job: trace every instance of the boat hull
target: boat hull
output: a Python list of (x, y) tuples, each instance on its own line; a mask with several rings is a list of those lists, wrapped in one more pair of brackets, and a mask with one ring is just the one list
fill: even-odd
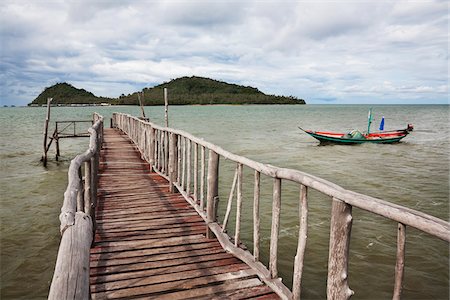
[(349, 139), (338, 137), (325, 136), (318, 134), (307, 132), (309, 135), (315, 138), (320, 141), (321, 144), (346, 144), (344, 145), (356, 144), (369, 143), (386, 144), (397, 143), (401, 141), (406, 135), (388, 138), (370, 139)]
[(320, 132), (301, 129), (305, 132), (316, 139), (320, 141), (321, 144), (342, 144), (347, 145), (367, 143), (386, 144), (398, 143), (399, 142), (408, 135), (409, 131), (407, 130), (401, 130), (385, 132), (378, 132), (372, 133), (368, 135), (361, 135), (360, 133), (360, 138), (348, 137), (350, 135), (348, 134), (332, 132)]

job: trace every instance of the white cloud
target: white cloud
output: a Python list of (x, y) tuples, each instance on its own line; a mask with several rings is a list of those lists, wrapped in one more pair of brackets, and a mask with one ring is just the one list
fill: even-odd
[(139, 1), (74, 0), (65, 1), (4, 1), (0, 7), (1, 69), (1, 103), (27, 104), (45, 87), (59, 81), (71, 82), (98, 95), (114, 97), (181, 76), (198, 75), (254, 86), (267, 93), (293, 95), (304, 98), (310, 103), (330, 102), (343, 103), (350, 101), (388, 102), (394, 100), (420, 99), (424, 102), (446, 102), (448, 90), (448, 4), (442, 1), (399, 1), (395, 2), (353, 1)]

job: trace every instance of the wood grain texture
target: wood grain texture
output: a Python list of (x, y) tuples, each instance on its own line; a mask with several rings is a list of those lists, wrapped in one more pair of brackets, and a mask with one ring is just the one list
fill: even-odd
[[(261, 297), (278, 298), (277, 294), (260, 280), (253, 269), (223, 249), (217, 239), (206, 239), (205, 234), (205, 221), (187, 201), (179, 194), (168, 193), (168, 181), (156, 173), (149, 173), (149, 166), (142, 161), (138, 151), (125, 135), (117, 130), (104, 130), (105, 143), (101, 155), (100, 173), (98, 187), (98, 199), (96, 215), (97, 229), (93, 246), (90, 251), (90, 287), (92, 299), (140, 298), (179, 299), (193, 298), (204, 299), (224, 298), (231, 299)], [(212, 162), (211, 166), (216, 171), (217, 164)], [(174, 159), (172, 163), (172, 167), (179, 159)], [(215, 190), (210, 192), (210, 196), (216, 194)], [(113, 150), (120, 145), (120, 151)]]

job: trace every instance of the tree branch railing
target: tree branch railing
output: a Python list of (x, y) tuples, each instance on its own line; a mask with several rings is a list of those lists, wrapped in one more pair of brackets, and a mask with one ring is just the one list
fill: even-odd
[[(405, 252), (404, 246), (406, 237), (405, 228), (409, 226), (450, 243), (450, 223), (427, 214), (366, 195), (347, 190), (331, 182), (297, 170), (276, 167), (260, 163), (232, 153), (183, 131), (161, 126), (124, 114), (114, 113), (110, 124), (127, 134), (141, 152), (142, 158), (149, 162), (152, 169), (169, 181), (169, 189), (172, 193), (176, 188), (206, 222), (206, 237), (215, 235), (225, 250), (230, 252), (256, 270), (262, 280), (284, 299), (299, 299), (301, 293), (303, 265), (307, 237), (308, 217), (308, 191), (312, 189), (330, 197), (332, 205), (330, 231), (327, 285), (327, 299), (347, 299), (354, 295), (348, 284), (348, 268), (351, 230), (352, 226), (352, 208), (356, 207), (374, 214), (382, 216), (398, 223), (397, 253), (393, 299), (399, 299), (401, 295)], [(282, 201), (281, 186), (283, 181), (295, 182), (299, 187), (299, 235), (294, 264), (293, 284), (292, 291), (283, 284), (278, 276), (278, 245), (280, 225), (280, 209)], [(272, 217), (268, 269), (260, 260), (260, 215), (259, 211), (261, 182), (261, 174), (273, 179), (273, 188)], [(243, 178), (242, 171), (243, 166), (254, 170), (253, 207), (253, 254), (240, 246), (241, 219), (243, 198), (242, 193)], [(236, 163), (235, 175), (226, 208), (225, 218), (222, 226), (217, 222), (219, 169), (220, 157)], [(236, 202), (235, 234), (232, 238), (227, 234), (226, 229), (232, 207), (231, 203), (236, 191)]]
[(103, 140), (103, 117), (95, 113), (93, 117), (93, 126), (88, 129), (90, 136), (89, 148), (83, 153), (76, 156), (70, 163), (68, 174), (68, 185), (64, 195), (64, 200), (59, 218), (60, 224), (61, 240), (48, 299), (90, 299), (89, 284), (89, 256), (95, 230), (95, 208), (97, 204), (97, 191), (99, 160), (99, 156)]

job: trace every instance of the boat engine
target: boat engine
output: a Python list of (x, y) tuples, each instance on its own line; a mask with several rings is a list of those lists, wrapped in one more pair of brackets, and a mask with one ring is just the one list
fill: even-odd
[(408, 132), (414, 131), (413, 130), (414, 128), (412, 124), (408, 124), (406, 130)]

